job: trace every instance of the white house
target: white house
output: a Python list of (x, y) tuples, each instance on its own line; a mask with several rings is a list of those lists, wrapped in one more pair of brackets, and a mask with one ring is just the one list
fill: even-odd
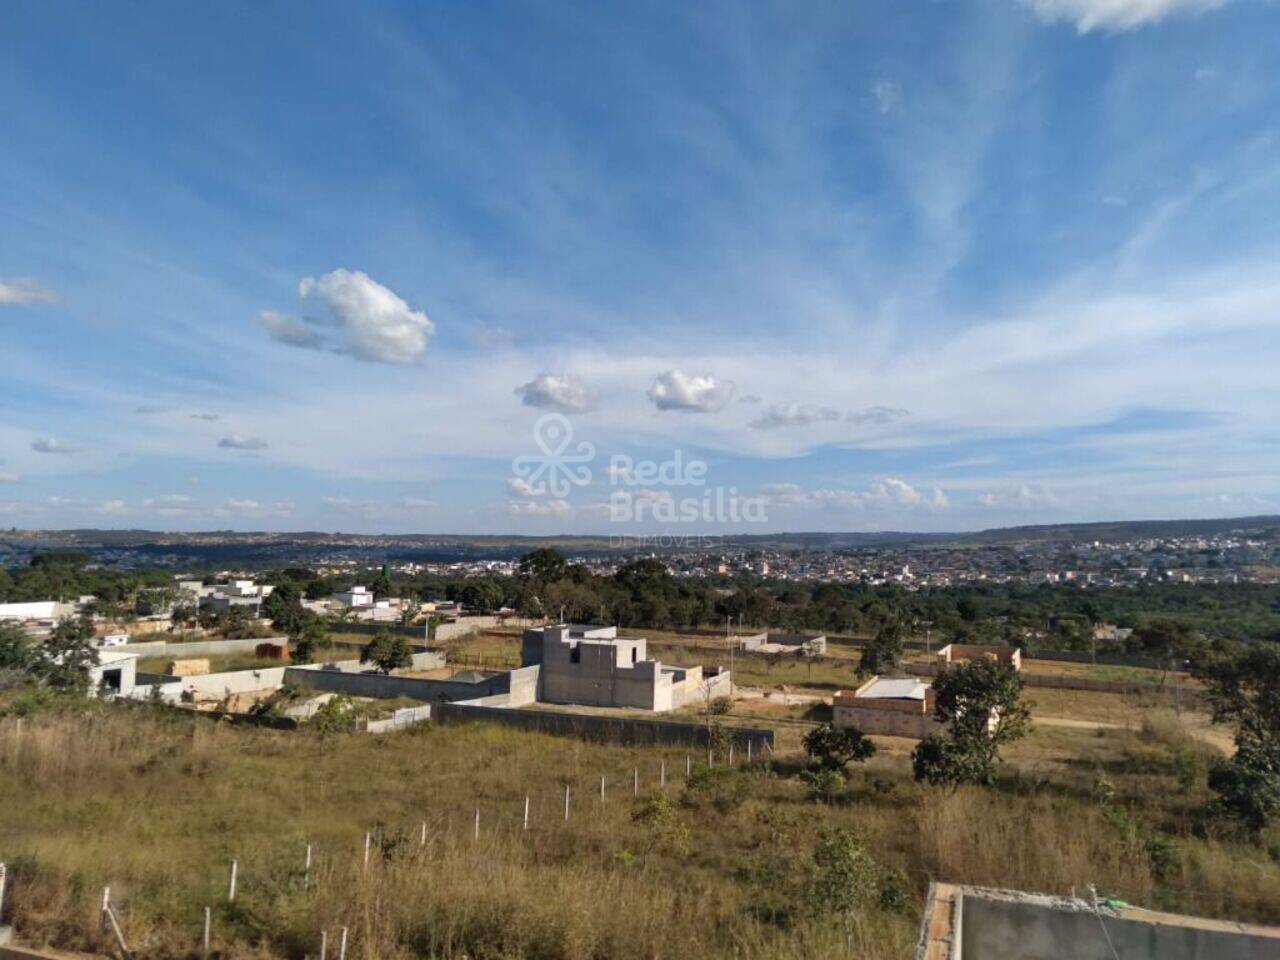
[(374, 595), (364, 586), (354, 586), (348, 591), (337, 592), (332, 595), (333, 600), (346, 606), (354, 608), (369, 607), (374, 604)]

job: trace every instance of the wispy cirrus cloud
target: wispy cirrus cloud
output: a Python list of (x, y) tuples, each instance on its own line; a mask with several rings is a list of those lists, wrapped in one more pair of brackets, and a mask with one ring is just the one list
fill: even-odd
[(1158, 22), (1170, 16), (1199, 14), (1223, 7), (1229, 0), (1020, 0), (1045, 21), (1072, 23), (1081, 34), (1097, 29), (1118, 31), (1127, 30)]
[(27, 277), (19, 277), (0, 281), (0, 306), (25, 306), (56, 303), (60, 299), (56, 293), (33, 278)]
[(217, 446), (221, 448), (245, 451), (260, 451), (268, 448), (268, 442), (258, 437), (233, 434), (219, 440)]
[(81, 448), (52, 436), (36, 438), (30, 445), (33, 451), (44, 454), (66, 455), (80, 452)]

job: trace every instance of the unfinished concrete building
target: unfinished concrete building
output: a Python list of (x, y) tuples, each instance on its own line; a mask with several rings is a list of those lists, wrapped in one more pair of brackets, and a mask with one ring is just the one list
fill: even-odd
[(739, 648), (747, 652), (793, 654), (811, 656), (821, 656), (826, 653), (827, 639), (825, 635), (815, 634), (773, 632), (735, 637)]
[(838, 691), (833, 698), (833, 724), (838, 727), (858, 729), (864, 733), (921, 739), (941, 729), (933, 717), (934, 698), (931, 686), (928, 682), (913, 678), (890, 678), (877, 676), (869, 680), (854, 691)]
[(990, 658), (1011, 664), (1017, 672), (1021, 670), (1021, 649), (1013, 647), (989, 645), (952, 643), (941, 648), (936, 654), (939, 664), (953, 664), (983, 658)]
[(937, 883), (930, 886), (915, 960), (1278, 960), (1280, 956), (1280, 929), (1151, 911), (1110, 900), (1086, 900)]
[(696, 699), (707, 699), (730, 694), (729, 671), (665, 665), (647, 656), (647, 639), (640, 637), (618, 637), (616, 627), (558, 624), (524, 630), (522, 645), (522, 665), (539, 667), (538, 700), (551, 703), (639, 709), (660, 712), (674, 709)]

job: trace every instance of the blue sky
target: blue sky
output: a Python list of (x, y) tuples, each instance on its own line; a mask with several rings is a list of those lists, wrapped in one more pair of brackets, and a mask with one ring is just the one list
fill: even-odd
[[(7, 3), (0, 50), (0, 525), (538, 533), (725, 529), (718, 519), (617, 525), (604, 508), (622, 473), (606, 469), (612, 457), (705, 462), (703, 485), (644, 488), (649, 499), (723, 491), (761, 504), (768, 520), (737, 529), (937, 530), (1076, 520), (1280, 513), (1280, 5), (1270, 0), (1019, 0), (789, 4), (83, 4)], [(551, 413), (594, 449), (590, 482), (558, 495), (512, 472), (513, 457), (540, 454), (534, 425)]]

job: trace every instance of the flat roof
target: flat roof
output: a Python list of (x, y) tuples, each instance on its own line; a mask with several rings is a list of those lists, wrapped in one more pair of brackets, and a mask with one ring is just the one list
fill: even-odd
[(930, 683), (914, 678), (897, 678), (877, 677), (855, 691), (855, 697), (861, 699), (887, 699), (924, 700)]

